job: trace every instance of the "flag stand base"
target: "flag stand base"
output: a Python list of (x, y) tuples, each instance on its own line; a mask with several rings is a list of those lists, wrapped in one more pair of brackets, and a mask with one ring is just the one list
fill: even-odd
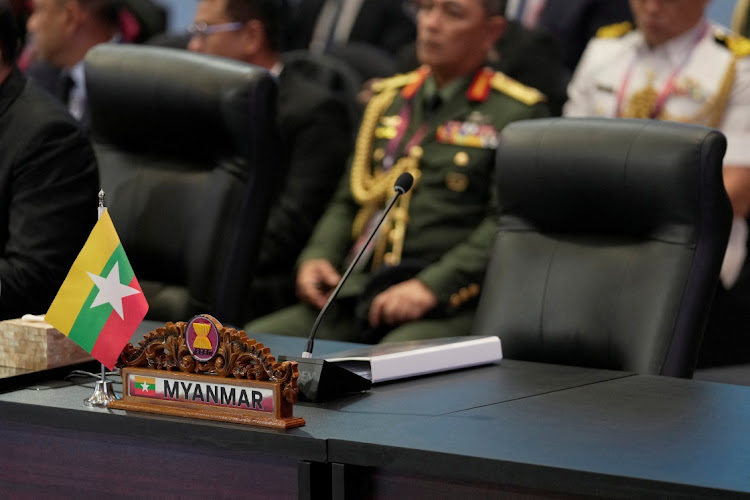
[(106, 407), (110, 401), (115, 401), (118, 399), (114, 392), (112, 382), (107, 380), (98, 380), (96, 384), (94, 391), (91, 397), (83, 400), (85, 406), (89, 406), (102, 407)]

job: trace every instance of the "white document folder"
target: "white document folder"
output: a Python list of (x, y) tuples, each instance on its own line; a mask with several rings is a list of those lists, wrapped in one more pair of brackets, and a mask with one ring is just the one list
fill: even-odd
[(474, 366), (496, 362), (502, 359), (502, 351), (500, 339), (495, 336), (463, 336), (419, 341), (413, 341), (379, 344), (328, 355), (324, 359), (370, 380), (374, 383)]

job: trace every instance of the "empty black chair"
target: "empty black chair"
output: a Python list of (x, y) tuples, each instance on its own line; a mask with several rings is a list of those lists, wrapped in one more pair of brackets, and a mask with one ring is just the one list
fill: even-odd
[(499, 335), (506, 358), (613, 369), (683, 377), (691, 376), (718, 277), (731, 223), (731, 209), (722, 181), (722, 160), (727, 141), (719, 131), (699, 126), (657, 121), (558, 118), (513, 123), (504, 129), (497, 153), (497, 174), (501, 207), (500, 225), (475, 322), (475, 334)]
[(285, 169), (276, 159), (279, 138), (275, 127), (276, 81), (265, 69), (230, 60), (168, 48), (103, 44), (90, 51), (85, 60), (93, 138), (99, 163), (101, 180), (110, 214), (150, 305), (149, 318), (160, 320), (185, 320), (197, 313), (209, 313), (229, 324), (243, 324), (251, 279), (270, 204)]

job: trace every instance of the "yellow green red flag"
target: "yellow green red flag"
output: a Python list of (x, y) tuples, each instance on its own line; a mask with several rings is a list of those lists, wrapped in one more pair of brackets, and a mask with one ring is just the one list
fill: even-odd
[(132, 394), (135, 395), (141, 395), (154, 396), (156, 393), (156, 385), (155, 378), (149, 377), (143, 377), (135, 376)]
[(47, 322), (75, 342), (110, 369), (114, 368), (117, 359), (148, 311), (148, 305), (128, 260), (110, 217), (105, 209), (75, 261), (45, 316)]

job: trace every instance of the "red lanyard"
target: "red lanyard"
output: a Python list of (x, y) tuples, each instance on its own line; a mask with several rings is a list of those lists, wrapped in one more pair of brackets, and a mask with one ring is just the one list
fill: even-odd
[[(682, 60), (672, 71), (663, 87), (657, 96), (654, 107), (649, 116), (652, 119), (657, 117), (661, 112), (669, 96), (674, 89), (676, 77), (687, 63), (692, 53), (708, 31), (708, 23), (704, 22), (696, 38), (690, 47), (686, 52)], [(629, 83), (637, 57), (637, 55), (631, 62), (618, 92), (617, 97), (616, 117), (622, 117), (622, 108)]]

